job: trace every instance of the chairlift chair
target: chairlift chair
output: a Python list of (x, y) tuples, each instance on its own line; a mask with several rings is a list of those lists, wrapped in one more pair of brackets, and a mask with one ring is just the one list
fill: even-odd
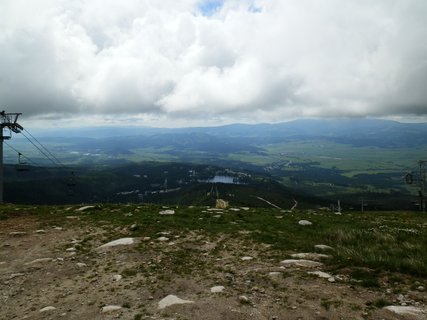
[(30, 170), (30, 166), (25, 162), (21, 159), (22, 154), (19, 151), (18, 156), (18, 162), (15, 166), (16, 171), (28, 171)]

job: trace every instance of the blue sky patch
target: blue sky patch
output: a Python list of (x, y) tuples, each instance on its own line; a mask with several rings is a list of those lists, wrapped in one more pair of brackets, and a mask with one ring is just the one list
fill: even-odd
[(224, 0), (202, 0), (199, 5), (199, 9), (201, 10), (202, 14), (206, 16), (210, 16), (212, 15), (221, 8), (224, 2)]

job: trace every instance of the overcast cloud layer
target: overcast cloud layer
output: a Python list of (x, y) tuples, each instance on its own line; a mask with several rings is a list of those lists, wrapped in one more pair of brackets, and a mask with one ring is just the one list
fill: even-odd
[(10, 112), (20, 112), (35, 118), (71, 117), (87, 114), (109, 118), (119, 117), (141, 119), (174, 119), (232, 121), (276, 121), (304, 117), (367, 116), (379, 117), (394, 116), (427, 116), (427, 0), (227, 0), (223, 1), (177, 0), (1, 0), (0, 5), (0, 107)]

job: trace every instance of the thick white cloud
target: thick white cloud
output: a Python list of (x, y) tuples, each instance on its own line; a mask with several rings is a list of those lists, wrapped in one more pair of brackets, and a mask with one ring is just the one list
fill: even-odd
[(2, 0), (0, 4), (0, 104), (4, 109), (37, 117), (90, 114), (144, 117), (233, 120), (238, 121), (277, 121), (300, 117), (365, 116), (426, 116), (427, 109), (427, 2), (416, 0), (329, 0), (325, 1), (307, 0), (224, 0), (222, 5), (204, 13), (200, 7), (209, 8), (204, 0), (122, 0), (62, 0)]

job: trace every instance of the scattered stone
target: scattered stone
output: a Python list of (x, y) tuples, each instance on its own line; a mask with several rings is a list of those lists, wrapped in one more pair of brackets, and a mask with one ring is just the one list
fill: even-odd
[(43, 313), (44, 312), (49, 312), (55, 310), (56, 310), (56, 308), (52, 306), (48, 306), (46, 307), (45, 307), (39, 310), (39, 312)]
[(157, 240), (162, 242), (169, 241), (169, 238), (162, 236), (163, 237), (159, 237)]
[(112, 276), (114, 277), (112, 277), (114, 281), (120, 281), (122, 279), (122, 275), (118, 274), (114, 275)]
[(427, 314), (425, 310), (411, 306), (387, 306), (382, 309), (384, 309), (400, 315), (408, 315), (416, 317), (416, 319), (427, 319), (425, 318)]
[(331, 276), (331, 275), (325, 272), (321, 271), (313, 271), (309, 272), (306, 273), (310, 274), (315, 275), (321, 278), (325, 278), (327, 279), (333, 276)]
[(142, 239), (143, 241), (147, 241), (151, 240), (151, 237), (143, 237)]
[(138, 225), (136, 223), (134, 224), (133, 224), (130, 226), (130, 230), (133, 231), (137, 230), (138, 229)]
[(298, 223), (298, 224), (303, 226), (312, 225), (312, 222), (311, 222), (307, 220), (300, 220)]
[(194, 301), (180, 299), (180, 298), (174, 295), (168, 295), (160, 301), (159, 300), (158, 307), (159, 309), (163, 309), (172, 305), (179, 304), (183, 304), (194, 303)]
[(12, 231), (14, 232), (10, 232), (9, 235), (13, 236), (17, 236), (26, 235), (26, 232), (16, 231)]
[(241, 260), (244, 261), (248, 261), (253, 259), (253, 257), (249, 256), (248, 256), (241, 257)]
[(54, 259), (50, 258), (38, 258), (40, 259), (36, 259), (30, 262), (25, 263), (25, 265), (30, 265), (40, 263), (50, 262)]
[(169, 209), (167, 210), (163, 210), (158, 213), (161, 215), (173, 215), (175, 214), (175, 210)]
[(310, 274), (318, 276), (319, 278), (323, 278), (328, 280), (330, 283), (335, 282), (335, 278), (331, 275), (325, 272), (321, 271), (312, 271), (307, 273)]
[(71, 248), (67, 248), (66, 251), (69, 252), (75, 252), (76, 250), (76, 248), (74, 247), (69, 247)]
[(14, 273), (9, 276), (9, 280), (13, 279), (17, 277), (20, 277), (26, 275), (23, 273)]
[(76, 209), (75, 211), (81, 212), (86, 211), (90, 209), (95, 208), (95, 206), (91, 205), (90, 206), (86, 206)]
[(234, 211), (236, 212), (242, 210), (238, 208), (229, 208), (229, 210)]
[(248, 207), (241, 207), (242, 210), (248, 211), (250, 208)]
[(135, 239), (133, 238), (123, 238), (119, 239), (109, 242), (98, 247), (98, 249), (107, 248), (111, 247), (127, 245), (131, 245), (135, 243)]
[(239, 296), (239, 302), (242, 304), (250, 304), (250, 301), (248, 297), (243, 295)]
[(334, 250), (334, 248), (327, 245), (320, 244), (318, 245), (313, 246), (316, 247), (314, 248), (322, 251), (327, 251)]
[(211, 293), (222, 293), (224, 291), (225, 287), (223, 286), (215, 286), (210, 288)]
[(221, 199), (216, 199), (216, 208), (221, 209), (227, 209), (229, 206), (229, 202), (225, 200)]
[(425, 287), (420, 285), (420, 286), (417, 287), (417, 290), (421, 292), (423, 292), (427, 289)]
[(64, 229), (61, 227), (53, 227), (53, 229), (58, 231), (62, 231)]
[(269, 272), (269, 276), (275, 277), (280, 275), (283, 273), (275, 271), (273, 272)]
[(76, 264), (79, 268), (86, 267), (87, 267), (87, 264), (83, 263), (78, 263)]
[(329, 258), (329, 256), (324, 254), (314, 253), (297, 253), (295, 254), (291, 254), (291, 257), (299, 259), (315, 260), (319, 260), (323, 258)]
[(303, 267), (310, 268), (319, 267), (323, 265), (322, 263), (316, 261), (301, 259), (298, 260), (294, 259), (288, 259), (280, 262), (282, 265), (290, 267), (294, 266), (295, 267)]
[(40, 229), (33, 232), (37, 234), (42, 234), (46, 233), (46, 230)]
[(103, 307), (102, 306), (101, 312), (103, 313), (107, 313), (115, 311), (122, 309), (122, 307), (117, 305), (108, 305)]
[(80, 220), (80, 217), (78, 216), (73, 216), (75, 215), (71, 216), (66, 216), (66, 220), (67, 219), (73, 220), (72, 219)]
[(216, 215), (212, 217), (216, 218), (220, 218), (222, 216), (220, 215)]

